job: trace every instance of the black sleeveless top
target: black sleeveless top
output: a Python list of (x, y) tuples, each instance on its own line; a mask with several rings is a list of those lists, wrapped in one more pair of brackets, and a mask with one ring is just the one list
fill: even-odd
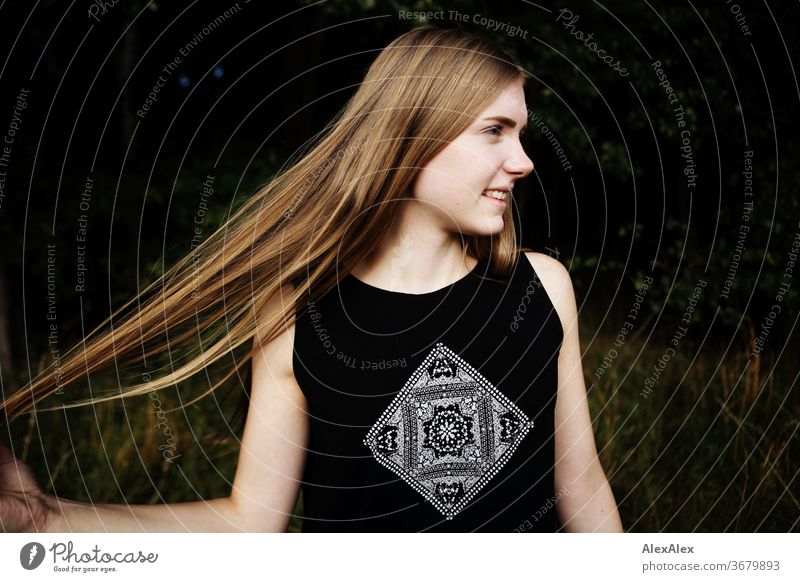
[(528, 258), (520, 251), (512, 275), (503, 281), (489, 274), (487, 261), (480, 261), (470, 273), (450, 286), (420, 295), (382, 290), (347, 274), (321, 301), (305, 300), (306, 311), (296, 320), (293, 361), (294, 375), (308, 402), (310, 433), (303, 483), (303, 532), (515, 532), (554, 532), (558, 526), (554, 506), (554, 412), (557, 389), (557, 363), (563, 337), (561, 322)]

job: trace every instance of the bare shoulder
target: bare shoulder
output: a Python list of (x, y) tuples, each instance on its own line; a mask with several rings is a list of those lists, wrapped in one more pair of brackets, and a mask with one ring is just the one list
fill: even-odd
[(550, 256), (539, 252), (524, 252), (536, 272), (562, 323), (565, 333), (577, 316), (576, 300), (569, 271), (564, 264)]
[[(271, 372), (278, 377), (288, 377), (294, 375), (293, 368), (294, 334), (295, 326), (294, 322), (284, 318), (283, 313), (287, 310), (294, 287), (291, 283), (286, 283), (265, 304), (257, 316), (257, 330), (253, 342), (253, 355), (262, 358), (267, 362)], [(279, 321), (280, 332), (267, 342), (266, 331), (275, 324), (275, 321)]]

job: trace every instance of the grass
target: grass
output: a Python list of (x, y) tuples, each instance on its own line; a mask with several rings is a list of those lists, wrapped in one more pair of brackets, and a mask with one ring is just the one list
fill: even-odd
[[(699, 352), (686, 338), (664, 369), (651, 393), (642, 396), (643, 388), (667, 346), (667, 341), (633, 341), (623, 347), (610, 370), (590, 390), (590, 405), (600, 457), (612, 485), (626, 531), (639, 532), (776, 532), (797, 531), (800, 507), (797, 495), (798, 457), (798, 420), (800, 413), (796, 372), (787, 368), (785, 354), (794, 352), (787, 348), (782, 362), (769, 351), (750, 361), (751, 329), (748, 335), (728, 349), (706, 343)], [(615, 337), (599, 335), (583, 360), (588, 385)]]
[[(797, 489), (800, 401), (797, 397), (797, 373), (786, 365), (786, 350), (782, 361), (768, 350), (758, 359), (748, 360), (751, 337), (743, 338), (726, 353), (724, 347), (707, 344), (698, 352), (686, 337), (646, 399), (640, 392), (668, 344), (665, 338), (630, 337), (599, 381), (593, 374), (612, 346), (617, 329), (584, 339), (584, 368), (599, 455), (614, 491), (625, 529), (637, 532), (797, 532), (800, 510)], [(241, 432), (225, 425), (235, 403), (206, 398), (191, 407), (166, 415), (177, 462), (166, 462), (161, 451), (170, 446), (162, 426), (158, 429), (152, 400), (145, 397), (100, 406), (38, 415), (11, 427), (16, 453), (32, 466), (49, 493), (80, 501), (131, 503), (181, 502), (228, 495), (235, 470)], [(178, 405), (177, 390), (159, 395), (165, 411)], [(300, 521), (294, 517), (288, 531), (299, 531)], [(302, 495), (295, 512), (302, 514)], [(583, 331), (597, 328), (582, 322)]]

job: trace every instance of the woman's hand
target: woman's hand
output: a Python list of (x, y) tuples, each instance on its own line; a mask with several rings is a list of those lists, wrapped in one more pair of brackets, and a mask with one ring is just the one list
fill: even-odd
[(0, 530), (7, 533), (16, 532), (38, 532), (45, 531), (46, 526), (56, 515), (48, 502), (48, 497), (39, 486), (33, 473), (29, 466), (15, 458), (9, 448), (0, 443)]

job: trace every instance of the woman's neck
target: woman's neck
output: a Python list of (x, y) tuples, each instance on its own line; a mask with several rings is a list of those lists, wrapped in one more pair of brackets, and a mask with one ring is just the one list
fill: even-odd
[(407, 238), (404, 242), (392, 241), (382, 244), (372, 253), (359, 262), (351, 272), (354, 277), (372, 286), (396, 292), (416, 294), (428, 293), (447, 286), (459, 280), (472, 271), (478, 261), (464, 251), (459, 241), (437, 247), (415, 244)]

